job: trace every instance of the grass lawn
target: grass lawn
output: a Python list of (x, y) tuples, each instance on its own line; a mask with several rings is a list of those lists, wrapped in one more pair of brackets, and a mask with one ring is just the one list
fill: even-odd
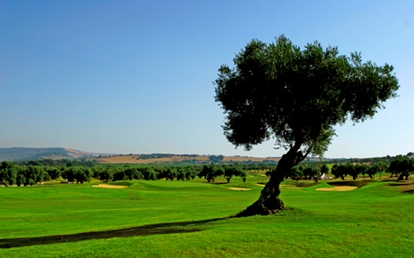
[[(130, 181), (126, 189), (111, 189), (91, 187), (94, 183), (79, 185), (48, 185), (28, 187), (0, 187), (0, 257), (223, 257), (407, 257), (414, 256), (414, 194), (400, 192), (403, 186), (389, 186), (390, 182), (372, 182), (352, 191), (340, 192), (315, 190), (322, 187), (333, 187), (324, 182), (314, 186), (296, 187), (289, 180), (282, 188), (282, 197), (288, 209), (275, 215), (243, 218), (228, 218), (246, 207), (257, 199), (262, 188), (257, 182), (262, 182), (266, 179), (256, 175), (243, 184), (239, 178), (234, 178), (230, 184), (207, 184), (200, 180), (184, 182), (174, 181)], [(228, 188), (247, 188), (251, 190), (232, 190)]]

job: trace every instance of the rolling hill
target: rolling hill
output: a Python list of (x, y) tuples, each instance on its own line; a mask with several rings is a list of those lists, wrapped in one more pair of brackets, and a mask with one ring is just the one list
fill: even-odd
[(85, 152), (72, 149), (62, 148), (34, 148), (16, 147), (11, 148), (0, 148), (0, 161), (13, 161), (28, 160), (51, 159), (67, 159), (88, 158), (97, 157), (99, 154)]

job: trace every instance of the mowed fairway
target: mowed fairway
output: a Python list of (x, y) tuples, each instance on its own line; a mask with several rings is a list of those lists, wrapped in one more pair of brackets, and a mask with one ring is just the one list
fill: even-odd
[[(188, 182), (168, 181), (126, 181), (127, 188), (112, 188), (92, 187), (93, 184), (73, 185), (48, 185), (29, 187), (0, 187), (0, 257), (210, 257), (341, 257), (345, 256), (366, 257), (409, 257), (414, 255), (414, 195), (401, 192), (399, 186), (388, 186), (390, 182), (374, 182), (352, 191), (317, 191), (317, 189), (330, 186), (325, 183), (310, 187), (282, 187), (282, 197), (288, 209), (276, 215), (241, 218), (228, 218), (256, 200), (262, 188), (251, 176), (245, 184), (235, 177), (230, 184), (208, 184), (198, 180)], [(228, 187), (237, 189), (248, 188), (252, 190), (232, 190)]]

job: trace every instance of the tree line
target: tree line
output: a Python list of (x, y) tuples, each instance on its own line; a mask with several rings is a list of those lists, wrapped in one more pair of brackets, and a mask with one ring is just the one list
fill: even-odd
[[(348, 176), (352, 177), (355, 181), (360, 176), (368, 176), (372, 179), (374, 175), (383, 172), (391, 173), (390, 178), (396, 177), (399, 180), (407, 180), (410, 174), (414, 172), (414, 159), (399, 155), (388, 159), (379, 158), (374, 161), (376, 162), (363, 162), (360, 160), (354, 160), (354, 162), (347, 161), (343, 162), (335, 161), (335, 163), (329, 162), (314, 162), (314, 161), (302, 163), (291, 168), (289, 172), (286, 173), (285, 179), (300, 180), (315, 180), (316, 182), (329, 174), (333, 175), (336, 178), (341, 178), (343, 181)], [(270, 177), (274, 168), (272, 169), (267, 169), (265, 175)], [(332, 165), (330, 170), (328, 164)]]
[(366, 175), (372, 178), (376, 174), (382, 172), (387, 172), (391, 173), (389, 178), (395, 177), (399, 180), (407, 180), (410, 174), (410, 173), (414, 172), (414, 159), (402, 156), (396, 156), (388, 163), (383, 160), (378, 161), (373, 163), (363, 164), (359, 164), (351, 163), (335, 164), (332, 168), (332, 173), (336, 178), (340, 178), (344, 180), (347, 175), (351, 176), (355, 181), (360, 175), (364, 176)]
[(246, 181), (246, 174), (245, 169), (269, 169), (268, 166), (249, 165), (245, 166), (235, 164), (229, 165), (219, 165), (211, 164), (200, 166), (183, 165), (181, 166), (138, 166), (125, 165), (121, 166), (107, 165), (96, 165), (92, 167), (84, 166), (77, 166), (72, 163), (68, 165), (54, 166), (43, 166), (35, 164), (25, 165), (20, 165), (7, 161), (3, 161), (0, 165), (0, 184), (5, 185), (30, 186), (45, 181), (61, 179), (69, 183), (81, 183), (88, 182), (92, 179), (97, 179), (106, 182), (124, 180), (159, 180), (163, 179), (168, 180), (192, 180), (197, 177), (201, 178), (205, 178), (207, 182), (214, 182), (217, 177), (221, 176), (225, 177), (228, 183), (234, 177), (241, 177), (243, 181)]
[[(233, 177), (240, 177), (245, 183), (247, 175), (247, 171), (254, 172), (265, 172), (269, 177), (277, 165), (267, 164), (215, 164), (193, 165), (100, 165), (96, 163), (92, 163), (72, 161), (61, 162), (60, 165), (42, 165), (49, 162), (30, 161), (23, 164), (18, 164), (4, 160), (0, 165), (0, 185), (5, 185), (30, 186), (45, 181), (61, 179), (69, 183), (81, 183), (88, 182), (92, 179), (97, 179), (106, 182), (124, 180), (192, 180), (196, 178), (203, 178), (209, 183), (215, 182), (218, 177), (224, 177), (229, 184)], [(391, 178), (395, 177), (399, 180), (407, 179), (414, 170), (414, 159), (402, 156), (396, 156), (389, 163), (385, 160), (381, 160), (371, 163), (335, 163), (330, 170), (328, 164), (316, 162), (306, 162), (300, 165), (292, 167), (289, 173), (286, 174), (286, 179), (290, 178), (294, 180), (313, 180), (317, 181), (330, 172), (336, 178), (340, 178), (344, 180), (347, 176), (351, 176), (355, 180), (360, 176), (368, 176), (372, 178), (376, 174), (380, 172), (389, 172)]]

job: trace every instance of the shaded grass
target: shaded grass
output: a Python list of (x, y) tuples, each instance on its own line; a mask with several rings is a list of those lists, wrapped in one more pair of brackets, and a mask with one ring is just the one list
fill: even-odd
[(328, 183), (329, 185), (336, 186), (353, 186), (358, 187), (358, 188), (363, 186), (367, 184), (368, 183), (372, 182), (376, 182), (375, 180), (369, 179), (365, 179), (361, 180), (349, 180), (333, 181)]
[(414, 181), (412, 180), (404, 181), (398, 181), (393, 183), (387, 184), (390, 186), (395, 187), (400, 191), (404, 193), (406, 193), (410, 194), (414, 193)]
[(223, 218), (221, 219), (213, 219), (198, 221), (193, 221), (169, 223), (164, 223), (141, 226), (115, 230), (102, 231), (81, 233), (64, 235), (58, 235), (34, 237), (0, 239), (0, 248), (8, 248), (29, 246), (62, 243), (75, 242), (89, 240), (104, 239), (118, 237), (122, 237), (143, 236), (159, 234), (170, 234), (185, 233), (201, 231), (201, 229), (195, 228), (182, 228), (191, 225), (197, 225), (220, 220), (227, 219)]

